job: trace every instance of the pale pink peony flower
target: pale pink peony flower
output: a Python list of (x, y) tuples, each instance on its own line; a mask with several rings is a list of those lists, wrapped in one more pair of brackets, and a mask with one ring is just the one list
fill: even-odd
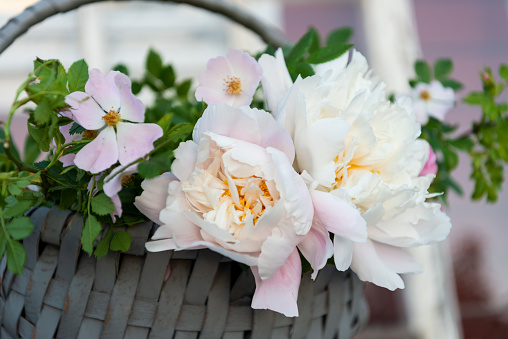
[(112, 217), (115, 216), (121, 217), (123, 212), (120, 198), (118, 194), (121, 190), (123, 186), (128, 184), (132, 180), (132, 176), (137, 173), (137, 169), (138, 163), (128, 167), (123, 172), (119, 172), (122, 166), (115, 168), (109, 175), (105, 177), (103, 188), (104, 193), (109, 197), (110, 197), (115, 207), (115, 211), (112, 215)]
[(223, 103), (233, 107), (238, 107), (248, 105), (252, 102), (253, 96), (261, 79), (262, 73), (262, 68), (248, 53), (233, 49), (229, 49), (226, 58), (222, 56), (209, 60), (206, 70), (202, 72), (198, 75), (199, 87), (196, 89), (195, 96), (197, 100), (203, 101), (209, 105)]
[(132, 94), (130, 78), (119, 72), (113, 70), (104, 76), (99, 69), (91, 69), (89, 73), (89, 79), (85, 86), (85, 92), (73, 92), (66, 97), (66, 103), (70, 106), (74, 120), (88, 131), (98, 131), (98, 136), (78, 152), (74, 160), (75, 166), (92, 173), (99, 173), (119, 161), (121, 165), (126, 165), (150, 152), (153, 148), (153, 142), (162, 136), (162, 130), (157, 124), (143, 124), (144, 118), (144, 105)]
[(452, 88), (444, 87), (438, 80), (434, 80), (429, 84), (423, 83), (419, 83), (413, 90), (411, 97), (413, 101), (413, 108), (417, 121), (422, 125), (427, 124), (429, 117), (433, 117), (440, 121), (444, 120), (445, 116), (455, 103), (455, 94)]
[[(224, 105), (208, 106), (196, 125), (193, 135), (193, 140), (182, 143), (175, 151), (175, 159), (172, 165), (173, 178), (168, 175), (155, 181), (145, 181), (143, 194), (136, 198), (136, 206), (142, 211), (147, 211), (152, 220), (157, 219), (162, 223), (146, 247), (150, 251), (197, 249), (207, 247), (232, 259), (250, 266), (256, 279), (257, 288), (252, 303), (252, 307), (277, 311), (289, 316), (296, 316), (298, 311), (296, 302), (301, 272), (301, 265), (297, 247), (310, 229), (313, 216), (312, 202), (304, 181), (293, 169), (294, 149), (290, 136), (267, 112), (246, 107), (234, 108)], [(158, 217), (150, 207), (162, 205), (163, 208)], [(161, 186), (167, 189), (165, 194)]]
[(436, 160), (436, 156), (431, 146), (429, 144), (429, 155), (425, 164), (422, 170), (419, 175), (420, 176), (425, 176), (429, 174), (436, 175), (438, 170), (438, 166)]

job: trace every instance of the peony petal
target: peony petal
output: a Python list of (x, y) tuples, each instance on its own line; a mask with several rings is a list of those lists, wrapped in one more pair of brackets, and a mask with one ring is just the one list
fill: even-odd
[(98, 130), (106, 125), (102, 117), (104, 113), (95, 100), (89, 95), (83, 92), (74, 92), (66, 96), (65, 101), (71, 108), (72, 114), (77, 123), (86, 129), (91, 130)]
[(297, 250), (295, 249), (280, 269), (268, 280), (262, 280), (257, 267), (251, 267), (256, 283), (256, 289), (252, 301), (251, 307), (254, 309), (269, 309), (283, 314), (287, 317), (293, 317), (298, 316), (298, 308), (297, 304), (298, 292), (301, 279), (301, 261)]
[(276, 111), (280, 103), (291, 86), (293, 84), (285, 63), (282, 49), (279, 48), (276, 52), (274, 57), (264, 53), (259, 59), (259, 63), (263, 69), (263, 76), (261, 81), (266, 99), (268, 111)]
[(380, 258), (386, 266), (386, 267), (394, 272), (398, 273), (413, 274), (417, 274), (422, 272), (422, 265), (414, 260), (414, 259), (406, 250), (402, 249), (376, 242), (372, 242)]
[(162, 128), (156, 124), (135, 124), (123, 122), (119, 122), (116, 126), (117, 131), (118, 149), (118, 158), (121, 165), (126, 165), (139, 158), (144, 156), (154, 149), (153, 142), (162, 136), (163, 134)]
[(164, 239), (162, 240), (150, 241), (145, 244), (145, 248), (150, 252), (159, 252), (168, 250), (172, 250), (176, 249), (176, 245), (173, 240), (174, 239)]
[(109, 126), (102, 130), (97, 137), (79, 151), (76, 155), (74, 162), (77, 167), (95, 174), (105, 170), (117, 162), (118, 158), (118, 147), (116, 139), (116, 135), (113, 127)]
[(258, 271), (262, 280), (266, 280), (273, 276), (285, 263), (286, 261), (293, 252), (296, 246), (302, 239), (299, 242), (294, 236), (293, 240), (288, 234), (282, 234), (281, 230), (277, 227), (275, 227), (272, 232), (271, 236), (267, 237), (262, 246), (258, 261)]
[(117, 73), (114, 79), (116, 85), (118, 88), (120, 93), (121, 101), (120, 113), (123, 120), (127, 120), (133, 122), (144, 122), (144, 113), (145, 111), (143, 103), (133, 95), (131, 87), (131, 81), (126, 75), (122, 73)]
[(314, 207), (314, 223), (320, 223), (330, 232), (353, 241), (365, 241), (367, 237), (367, 229), (365, 220), (362, 217), (358, 210), (341, 199), (329, 193), (313, 190), (311, 193), (312, 200)]
[(334, 236), (334, 242), (333, 240), (334, 250), (334, 260), (336, 268), (340, 271), (346, 271), (350, 266), (352, 261), (353, 255), (353, 248), (354, 242), (345, 238), (338, 236)]
[(398, 288), (404, 288), (404, 283), (398, 274), (386, 266), (378, 254), (371, 240), (368, 240), (364, 243), (354, 243), (353, 258), (351, 265), (352, 270), (355, 272), (362, 281), (369, 281), (379, 286), (384, 287), (392, 291)]
[(302, 242), (298, 246), (298, 248), (302, 254), (311, 265), (313, 272), (311, 277), (313, 280), (316, 278), (318, 271), (326, 265), (328, 259), (334, 254), (333, 247), (328, 231), (319, 223), (314, 223)]
[(174, 154), (175, 158), (171, 166), (171, 170), (174, 175), (181, 181), (185, 181), (189, 180), (191, 176), (195, 169), (198, 149), (198, 145), (194, 141), (190, 140), (188, 141), (180, 143), (177, 149), (174, 150)]
[(162, 209), (166, 208), (166, 202), (168, 195), (168, 186), (171, 181), (178, 180), (172, 173), (163, 173), (163, 174), (152, 179), (147, 179), (142, 181), (141, 186), (143, 190), (143, 193), (135, 198), (134, 206), (144, 215), (157, 224), (161, 225), (162, 223), (159, 219), (159, 215)]
[(100, 70), (94, 68), (89, 71), (89, 79), (85, 85), (85, 92), (92, 96), (105, 112), (109, 112), (111, 110), (118, 112), (120, 108), (120, 92), (114, 80), (116, 75), (121, 72), (115, 71), (110, 71), (105, 77)]

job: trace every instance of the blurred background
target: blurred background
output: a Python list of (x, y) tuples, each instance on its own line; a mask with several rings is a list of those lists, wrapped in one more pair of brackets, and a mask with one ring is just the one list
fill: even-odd
[[(289, 40), (297, 40), (313, 25), (324, 36), (333, 29), (344, 26), (353, 26), (355, 48), (365, 54), (374, 70), (386, 82), (391, 90), (402, 93), (409, 90), (405, 80), (412, 76), (412, 63), (418, 56), (432, 62), (441, 57), (451, 57), (456, 65), (453, 77), (465, 84), (466, 90), (458, 93), (458, 103), (445, 120), (459, 125), (458, 133), (470, 130), (472, 121), (479, 118), (480, 112), (459, 102), (466, 92), (480, 89), (479, 72), (487, 65), (496, 72), (502, 62), (508, 63), (508, 0), (432, 0), (420, 1), (396, 0), (231, 0), (282, 29)], [(425, 275), (406, 278), (406, 290), (392, 292), (367, 284), (366, 290), (371, 312), (370, 324), (357, 338), (508, 338), (508, 183), (495, 206), (469, 200), (473, 186), (469, 183), (470, 167), (469, 158), (462, 156), (455, 176), (464, 188), (464, 197), (451, 195), (446, 211), (451, 218), (453, 227), (447, 242), (417, 251), (413, 254), (424, 264)], [(134, 78), (141, 76), (145, 57), (150, 46), (162, 54), (164, 61), (172, 62), (180, 78), (196, 76), (205, 66), (208, 59), (225, 53), (231, 47), (255, 52), (263, 49), (263, 43), (250, 32), (216, 15), (184, 5), (133, 2), (125, 3), (106, 2), (83, 7), (76, 11), (51, 18), (35, 27), (19, 39), (0, 56), (0, 120), (5, 119), (16, 90), (31, 70), (34, 58), (59, 58), (67, 68), (75, 60), (85, 58), (90, 66), (100, 68), (104, 71), (120, 62), (128, 65)], [(0, 0), (0, 26), (31, 4), (37, 0)], [(23, 144), (26, 119), (19, 113), (15, 122), (15, 143)]]

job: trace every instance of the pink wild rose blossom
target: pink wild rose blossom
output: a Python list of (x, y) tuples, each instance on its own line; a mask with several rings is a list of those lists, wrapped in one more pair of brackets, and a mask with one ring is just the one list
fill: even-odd
[(73, 119), (80, 125), (88, 131), (97, 131), (97, 135), (92, 141), (81, 149), (75, 156), (74, 163), (77, 167), (95, 174), (107, 169), (118, 161), (122, 165), (126, 165), (150, 152), (153, 148), (153, 142), (163, 135), (161, 127), (156, 124), (144, 123), (144, 107), (141, 101), (132, 94), (130, 79), (125, 75), (116, 71), (110, 71), (106, 76), (98, 69), (90, 69), (89, 78), (85, 86), (85, 92), (73, 92), (66, 97), (66, 102), (71, 108)]
[(262, 68), (248, 53), (233, 49), (230, 49), (225, 57), (222, 56), (209, 60), (206, 70), (202, 72), (198, 75), (199, 87), (196, 89), (195, 96), (197, 100), (206, 102), (208, 105), (223, 103), (233, 107), (238, 107), (248, 105), (252, 102), (253, 96), (257, 88), (262, 76)]

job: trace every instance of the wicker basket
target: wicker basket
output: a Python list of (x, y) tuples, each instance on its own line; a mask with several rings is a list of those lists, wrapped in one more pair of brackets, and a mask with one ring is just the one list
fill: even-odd
[[(300, 286), (298, 304), (300, 316), (296, 318), (287, 318), (278, 313), (265, 310), (255, 310), (250, 307), (255, 284), (251, 271), (242, 269), (238, 264), (210, 250), (146, 253), (145, 244), (157, 226), (149, 222), (126, 228), (134, 240), (128, 253), (111, 253), (98, 261), (82, 252), (80, 241), (83, 221), (81, 216), (54, 208), (50, 209), (43, 207), (31, 212), (30, 217), (35, 227), (34, 233), (22, 241), (28, 256), (22, 276), (16, 276), (6, 269), (6, 256), (0, 260), (0, 338), (137, 338), (345, 338), (350, 338), (367, 322), (368, 312), (362, 293), (364, 284), (351, 271), (339, 272), (333, 267), (325, 267), (313, 282), (307, 273)], [(102, 0), (43, 0), (27, 10), (0, 29), (0, 53), (30, 27), (54, 14), (71, 10), (85, 4)], [(206, 0), (165, 0), (169, 2), (183, 2), (229, 16), (254, 31), (272, 45), (280, 44), (283, 40), (279, 33), (241, 10), (227, 3)]]
[(0, 292), (1, 338), (123, 338), (293, 338), (350, 338), (366, 323), (367, 311), (362, 295), (363, 285), (352, 272), (337, 272), (334, 267), (328, 266), (320, 272), (316, 281), (311, 281), (307, 274), (301, 282), (298, 301), (300, 317), (288, 318), (272, 311), (251, 309), (250, 305), (255, 286), (252, 274), (227, 258), (208, 250), (172, 252), (145, 253), (144, 245), (154, 228), (153, 223), (145, 223), (127, 228), (133, 239), (131, 250), (125, 254), (111, 253), (98, 261), (79, 250), (82, 225), (82, 216), (56, 209), (38, 208), (29, 216), (36, 227), (34, 233), (23, 241), (27, 254), (27, 263), (21, 276), (15, 276), (6, 269), (6, 257), (2, 259), (0, 266), (1, 287)]

